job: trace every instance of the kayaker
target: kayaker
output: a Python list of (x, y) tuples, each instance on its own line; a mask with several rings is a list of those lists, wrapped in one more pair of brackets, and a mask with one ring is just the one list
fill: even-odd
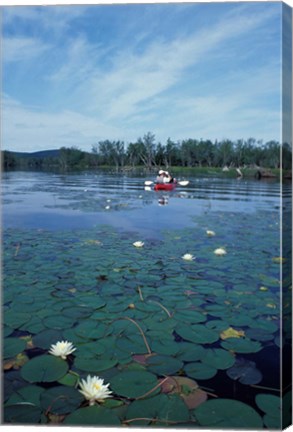
[(172, 183), (174, 182), (174, 178), (170, 175), (168, 171), (166, 171), (165, 180), (166, 183)]
[(156, 179), (156, 183), (172, 183), (174, 180), (172, 176), (170, 175), (168, 171), (160, 170)]

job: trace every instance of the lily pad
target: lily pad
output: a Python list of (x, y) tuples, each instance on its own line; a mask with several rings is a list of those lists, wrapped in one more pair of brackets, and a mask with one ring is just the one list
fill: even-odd
[(41, 408), (32, 404), (27, 402), (28, 403), (20, 403), (6, 407), (4, 411), (4, 423), (21, 424), (36, 424), (40, 422), (41, 418), (42, 412)]
[(147, 358), (146, 363), (147, 366), (149, 371), (153, 372), (160, 375), (168, 375), (173, 374), (177, 372), (182, 368), (183, 364), (183, 362), (173, 357), (164, 355), (154, 355)]
[(257, 341), (253, 341), (247, 338), (230, 338), (226, 340), (221, 342), (221, 346), (227, 350), (239, 353), (255, 353), (261, 350), (262, 349), (262, 345)]
[(181, 376), (171, 376), (161, 380), (162, 384), (161, 388), (163, 393), (172, 394), (178, 394), (182, 398), (189, 409), (193, 409), (195, 408), (207, 400), (207, 393), (203, 390), (199, 388), (197, 382), (187, 377)]
[(75, 327), (74, 330), (77, 336), (81, 337), (88, 340), (91, 339), (98, 339), (103, 337), (107, 328), (105, 324), (89, 319), (82, 322)]
[(239, 380), (243, 384), (249, 385), (256, 384), (262, 381), (263, 376), (261, 372), (256, 368), (256, 363), (242, 358), (238, 358), (235, 363), (234, 366), (227, 370), (227, 375), (234, 380)]
[(62, 315), (68, 317), (77, 319), (84, 318), (88, 317), (93, 313), (94, 309), (89, 307), (85, 307), (79, 306), (81, 307), (71, 306), (73, 307), (68, 307), (63, 309), (62, 311)]
[(216, 399), (212, 400), (208, 400), (193, 411), (195, 417), (200, 425), (206, 427), (214, 427), (218, 429), (225, 428), (231, 428), (236, 429), (240, 428), (247, 429), (263, 429), (263, 424), (262, 419), (258, 413), (250, 406), (239, 401), (231, 399)]
[(187, 422), (189, 419), (189, 412), (187, 407), (181, 398), (176, 395), (172, 395), (168, 396), (164, 394), (162, 394), (143, 400), (137, 400), (130, 404), (126, 414), (126, 420), (129, 425), (146, 425), (150, 424), (158, 426), (169, 425), (171, 421), (173, 424)]
[(103, 356), (103, 357), (98, 359), (93, 358), (87, 359), (89, 358), (76, 358), (74, 364), (76, 368), (82, 371), (97, 373), (110, 369), (116, 365), (118, 361), (117, 358), (107, 358)]
[(213, 377), (217, 374), (217, 369), (213, 367), (204, 364), (200, 362), (193, 362), (189, 363), (184, 366), (184, 370), (187, 376), (200, 380), (205, 380), (209, 379)]
[(259, 328), (249, 328), (245, 333), (248, 338), (259, 341), (268, 341), (274, 339), (274, 335), (270, 333), (263, 329)]
[(29, 385), (19, 389), (11, 395), (11, 396), (8, 400), (5, 405), (14, 405), (26, 402), (36, 406), (40, 406), (40, 396), (44, 391), (45, 389), (39, 386), (35, 385)]
[(18, 329), (19, 328), (26, 323), (31, 319), (31, 314), (24, 312), (17, 312), (12, 309), (9, 310), (4, 313), (4, 324), (14, 329)]
[(175, 330), (177, 334), (185, 340), (190, 341), (194, 343), (201, 344), (210, 344), (215, 342), (219, 339), (219, 335), (216, 331), (209, 329), (203, 325), (193, 325), (189, 326), (182, 324), (184, 325), (178, 325)]
[(57, 330), (47, 329), (38, 334), (33, 336), (33, 342), (34, 346), (41, 348), (46, 349), (46, 350), (50, 348), (52, 344), (54, 344), (58, 341), (63, 340), (63, 336), (61, 332)]
[(13, 357), (22, 352), (26, 347), (26, 343), (24, 340), (17, 338), (11, 338), (13, 337), (4, 339), (4, 344), (3, 355), (4, 359), (12, 358)]
[(70, 387), (62, 386), (56, 386), (58, 387), (53, 387), (45, 391), (41, 394), (41, 406), (45, 412), (49, 412), (55, 414), (66, 414), (70, 413), (75, 410), (80, 406), (84, 399), (81, 393), (76, 389)]
[(130, 354), (130, 355), (135, 354), (143, 354), (147, 352), (147, 349), (145, 344), (142, 338), (139, 335), (139, 340), (137, 336), (131, 338), (129, 337), (121, 337), (117, 340), (116, 345), (121, 351), (124, 351)]
[(48, 328), (57, 330), (61, 330), (73, 327), (73, 326), (75, 322), (75, 318), (63, 316), (64, 315), (53, 315), (46, 317), (43, 321), (44, 325)]
[(188, 342), (180, 342), (182, 343), (178, 344), (179, 349), (178, 353), (176, 357), (183, 361), (188, 362), (194, 362), (202, 359), (202, 358), (205, 354), (205, 350), (202, 345), (193, 344)]
[(68, 366), (67, 362), (59, 358), (49, 355), (42, 355), (32, 359), (23, 366), (21, 370), (21, 374), (22, 378), (29, 382), (33, 383), (38, 382), (51, 382), (56, 381), (63, 377), (68, 371)]
[[(130, 398), (134, 398), (141, 397), (145, 394), (152, 391), (156, 387), (158, 383), (157, 376), (150, 372), (144, 371), (126, 371), (116, 374), (111, 380), (111, 389), (118, 395)], [(156, 394), (161, 390), (156, 389), (152, 394)]]
[(64, 420), (63, 424), (67, 425), (71, 425), (75, 426), (76, 425), (87, 426), (91, 425), (94, 426), (103, 425), (113, 426), (120, 425), (121, 423), (117, 415), (110, 409), (97, 405), (89, 407), (81, 408), (68, 415)]
[(255, 401), (260, 410), (272, 417), (274, 417), (280, 421), (281, 415), (281, 399), (279, 396), (268, 394), (261, 394), (263, 393), (256, 395)]
[(210, 366), (214, 368), (224, 370), (230, 368), (235, 362), (235, 356), (231, 353), (225, 350), (215, 348), (217, 349), (206, 349), (204, 354), (202, 355), (201, 362), (206, 365)]

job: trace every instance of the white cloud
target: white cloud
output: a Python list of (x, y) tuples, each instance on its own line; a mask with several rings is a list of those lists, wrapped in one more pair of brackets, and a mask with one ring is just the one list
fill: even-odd
[(185, 74), (189, 68), (204, 64), (207, 58), (213, 53), (217, 55), (222, 52), (225, 57), (225, 50), (229, 50), (229, 42), (257, 28), (267, 19), (271, 18), (271, 12), (263, 14), (256, 14), (248, 19), (245, 15), (230, 16), (220, 21), (217, 25), (205, 30), (196, 32), (188, 37), (182, 37), (173, 41), (157, 40), (142, 53), (136, 54), (129, 48), (121, 52), (113, 61), (112, 68), (106, 72), (98, 68), (97, 72), (93, 71), (92, 78), (89, 80), (91, 99), (87, 101), (91, 108), (100, 112), (99, 106), (108, 120), (126, 119), (133, 115), (145, 110), (146, 106), (155, 98), (160, 96), (165, 92), (175, 87), (185, 79)]
[(7, 63), (14, 62), (20, 62), (24, 61), (31, 60), (41, 55), (50, 49), (50, 45), (42, 42), (41, 40), (29, 37), (4, 37), (2, 41), (3, 51), (2, 60)]
[[(266, 11), (248, 15), (245, 7), (235, 8), (215, 24), (203, 30), (195, 27), (194, 33), (172, 39), (153, 37), (153, 42), (147, 46), (148, 35), (145, 27), (119, 49), (119, 41), (114, 45), (106, 41), (102, 46), (102, 40), (89, 41), (86, 36), (79, 32), (69, 35), (58, 46), (55, 39), (44, 39), (56, 44), (54, 57), (46, 59), (51, 62), (50, 69), (43, 72), (48, 88), (44, 89), (52, 103), (48, 105), (33, 107), (17, 103), (10, 98), (4, 98), (3, 136), (4, 148), (33, 150), (37, 148), (56, 148), (75, 145), (89, 150), (99, 139), (122, 139), (128, 141), (135, 139), (151, 129), (163, 143), (169, 136), (173, 139), (183, 139), (191, 136), (214, 139), (223, 137), (240, 138), (246, 133), (250, 136), (259, 133), (256, 138), (267, 138), (271, 133), (275, 139), (279, 120), (278, 111), (265, 106), (266, 102), (278, 92), (279, 63), (272, 64), (268, 59), (263, 69), (257, 69), (253, 63), (243, 71), (238, 68), (239, 40), (243, 44), (244, 37), (256, 31), (259, 35), (265, 22), (274, 16), (270, 8)], [(49, 44), (37, 39), (16, 37), (5, 40), (4, 61), (20, 61), (39, 56), (48, 50)], [(61, 8), (49, 8), (45, 14), (32, 8), (30, 19), (36, 21), (38, 15), (44, 28), (64, 32), (84, 9), (75, 8)], [(250, 45), (240, 58), (249, 57), (259, 46)], [(212, 75), (203, 76), (208, 67), (214, 68)], [(221, 74), (217, 72), (218, 61), (222, 66)]]
[(12, 99), (6, 96), (4, 100), (2, 114), (2, 141), (4, 144), (3, 148), (16, 151), (33, 151), (37, 149), (41, 150), (59, 148), (63, 146), (67, 147), (76, 146), (87, 150), (91, 150), (92, 145), (106, 136), (110, 136), (119, 139), (119, 132), (115, 128), (107, 125), (97, 119), (67, 110), (54, 113), (43, 112), (35, 107), (27, 107)]

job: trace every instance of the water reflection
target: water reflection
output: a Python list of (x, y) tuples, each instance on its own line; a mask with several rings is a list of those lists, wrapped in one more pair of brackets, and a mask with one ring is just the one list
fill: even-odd
[[(189, 184), (183, 188), (179, 186), (173, 191), (169, 192), (163, 191), (155, 192), (151, 186), (146, 191), (144, 185), (145, 178), (132, 176), (101, 173), (53, 174), (34, 172), (11, 172), (2, 174), (3, 218), (5, 226), (12, 227), (39, 226), (43, 228), (61, 227), (65, 228), (63, 221), (67, 219), (67, 228), (90, 227), (98, 223), (109, 223), (117, 227), (131, 226), (139, 230), (160, 230), (172, 222), (172, 226), (178, 228), (190, 225), (190, 218), (211, 212), (233, 211), (249, 213), (259, 210), (271, 211), (279, 209), (281, 204), (280, 193), (280, 184), (275, 180), (270, 182), (241, 179), (229, 179), (209, 177), (189, 177)], [(291, 183), (286, 183), (283, 187), (283, 204), (290, 201), (291, 191)]]

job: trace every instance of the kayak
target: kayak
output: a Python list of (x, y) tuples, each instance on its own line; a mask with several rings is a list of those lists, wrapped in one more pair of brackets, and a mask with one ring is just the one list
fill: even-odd
[(174, 182), (172, 183), (158, 183), (154, 185), (154, 190), (157, 191), (163, 190), (168, 191), (170, 191), (176, 188), (177, 184), (178, 183)]

